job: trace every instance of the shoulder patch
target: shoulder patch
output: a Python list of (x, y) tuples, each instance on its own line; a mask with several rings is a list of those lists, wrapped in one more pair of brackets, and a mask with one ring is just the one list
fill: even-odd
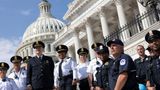
[(125, 65), (126, 64), (126, 60), (125, 59), (121, 59), (120, 61), (120, 65)]

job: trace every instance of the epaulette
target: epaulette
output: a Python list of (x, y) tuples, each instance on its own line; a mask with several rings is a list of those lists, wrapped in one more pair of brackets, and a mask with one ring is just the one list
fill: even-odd
[(67, 59), (73, 59), (71, 57), (67, 57)]
[(7, 80), (10, 82), (10, 81), (15, 79), (12, 78), (8, 78)]

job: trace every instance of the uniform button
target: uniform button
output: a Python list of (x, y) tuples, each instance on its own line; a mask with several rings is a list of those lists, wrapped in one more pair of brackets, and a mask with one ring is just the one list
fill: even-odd
[(41, 73), (43, 70), (44, 69), (41, 69)]

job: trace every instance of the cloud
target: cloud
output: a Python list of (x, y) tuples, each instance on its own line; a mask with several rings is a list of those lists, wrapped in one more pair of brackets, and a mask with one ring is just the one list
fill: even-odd
[(22, 10), (20, 13), (25, 16), (29, 16), (31, 14), (31, 10)]
[(0, 36), (0, 48), (1, 46), (0, 51), (0, 62), (5, 62), (9, 64), (11, 66), (10, 58), (14, 55), (15, 55), (16, 50), (20, 42), (21, 38), (21, 37), (17, 39), (17, 38), (8, 39), (4, 38), (1, 38)]

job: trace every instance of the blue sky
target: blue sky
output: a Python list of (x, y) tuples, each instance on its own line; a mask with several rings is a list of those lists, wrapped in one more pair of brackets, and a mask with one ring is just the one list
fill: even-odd
[[(15, 51), (26, 29), (32, 22), (36, 20), (39, 15), (39, 9), (38, 4), (39, 4), (41, 0), (0, 0), (0, 48), (0, 61), (9, 61), (9, 58), (16, 53), (15, 52)], [(63, 22), (63, 19), (62, 19), (67, 10), (67, 6), (69, 2), (74, 1), (72, 0), (48, 0), (52, 5), (51, 11), (53, 16), (58, 19), (62, 20)]]

